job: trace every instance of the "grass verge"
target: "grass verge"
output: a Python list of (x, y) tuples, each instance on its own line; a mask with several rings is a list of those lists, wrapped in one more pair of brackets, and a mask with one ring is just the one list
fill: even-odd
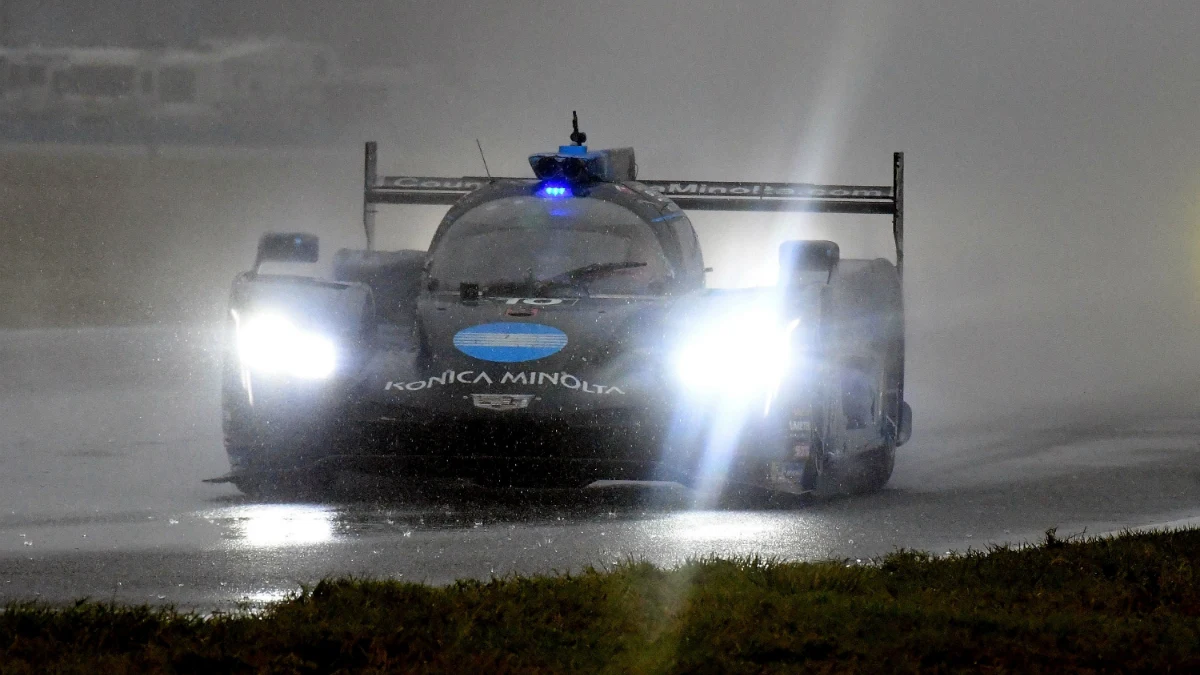
[(34, 604), (10, 604), (0, 617), (0, 671), (7, 672), (469, 672), (1200, 672), (1200, 530), (1192, 529), (1073, 541), (1060, 540), (1051, 531), (1038, 547), (1000, 548), (941, 558), (902, 550), (871, 565), (699, 560), (669, 571), (638, 563), (568, 576), (497, 579), (438, 588), (395, 581), (327, 580), (262, 612), (205, 617), (146, 607), (127, 607), (84, 601), (63, 609)]

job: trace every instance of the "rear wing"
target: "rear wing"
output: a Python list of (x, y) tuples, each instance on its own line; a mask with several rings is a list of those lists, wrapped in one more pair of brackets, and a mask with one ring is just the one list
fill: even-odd
[[(827, 185), (800, 183), (709, 182), (640, 180), (650, 189), (672, 199), (681, 209), (689, 210), (795, 212), (843, 213), (892, 216), (897, 270), (902, 276), (904, 256), (903, 244), (904, 154), (900, 152), (893, 155), (893, 182), (891, 186), (847, 185)], [(364, 185), (364, 225), (369, 249), (373, 244), (375, 204), (452, 205), (464, 195), (497, 180), (528, 180), (484, 177), (453, 178), (408, 176), (379, 176), (377, 170), (377, 143), (367, 142), (365, 152)]]

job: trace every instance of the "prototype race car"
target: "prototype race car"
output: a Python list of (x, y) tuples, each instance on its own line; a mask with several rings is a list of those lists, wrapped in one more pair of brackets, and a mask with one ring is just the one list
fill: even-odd
[[(364, 200), (365, 250), (337, 250), (331, 279), (259, 272), (262, 262), (317, 262), (319, 241), (312, 234), (264, 234), (253, 268), (233, 281), (223, 378), (224, 437), (232, 471), (225, 478), (249, 494), (327, 475), (332, 468), (469, 479), (487, 486), (582, 486), (599, 479), (668, 479), (703, 488), (739, 482), (783, 492), (879, 490), (890, 478), (896, 450), (911, 434), (911, 410), (904, 400), (903, 239), (903, 154), (894, 154), (892, 186), (637, 180), (633, 149), (590, 151), (576, 125), (571, 145), (529, 157), (535, 178), (444, 178), (377, 175), (376, 144), (366, 144)], [(892, 215), (897, 261), (841, 259), (834, 241), (789, 241), (779, 248), (780, 282), (771, 288), (706, 290), (703, 254), (685, 210), (794, 211)], [(374, 245), (376, 204), (449, 205), (427, 251), (376, 251)]]

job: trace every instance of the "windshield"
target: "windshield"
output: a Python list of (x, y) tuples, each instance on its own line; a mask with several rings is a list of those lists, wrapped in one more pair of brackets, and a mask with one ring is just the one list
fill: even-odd
[[(630, 210), (613, 203), (587, 198), (552, 200), (521, 196), (493, 200), (466, 212), (450, 226), (434, 251), (430, 275), (441, 288), (456, 288), (461, 281), (488, 284), (556, 280), (555, 294), (572, 294), (581, 290), (591, 294), (660, 294), (669, 270), (660, 246), (649, 226)], [(567, 274), (591, 265), (607, 267), (583, 276)], [(617, 263), (645, 263), (640, 265), (621, 266)]]

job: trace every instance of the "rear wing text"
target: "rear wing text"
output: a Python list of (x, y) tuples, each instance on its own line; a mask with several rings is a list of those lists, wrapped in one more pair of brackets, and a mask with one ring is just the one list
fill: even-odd
[[(684, 210), (841, 213), (892, 216), (897, 270), (902, 276), (904, 256), (904, 152), (893, 154), (893, 183), (889, 186), (851, 185), (829, 185), (802, 183), (782, 183), (638, 180), (652, 190), (668, 197)], [(364, 225), (369, 249), (373, 245), (375, 204), (452, 205), (465, 195), (494, 181), (503, 180), (529, 180), (517, 178), (465, 177), (459, 178), (409, 176), (379, 176), (377, 170), (377, 143), (367, 142), (365, 152), (364, 185)]]

